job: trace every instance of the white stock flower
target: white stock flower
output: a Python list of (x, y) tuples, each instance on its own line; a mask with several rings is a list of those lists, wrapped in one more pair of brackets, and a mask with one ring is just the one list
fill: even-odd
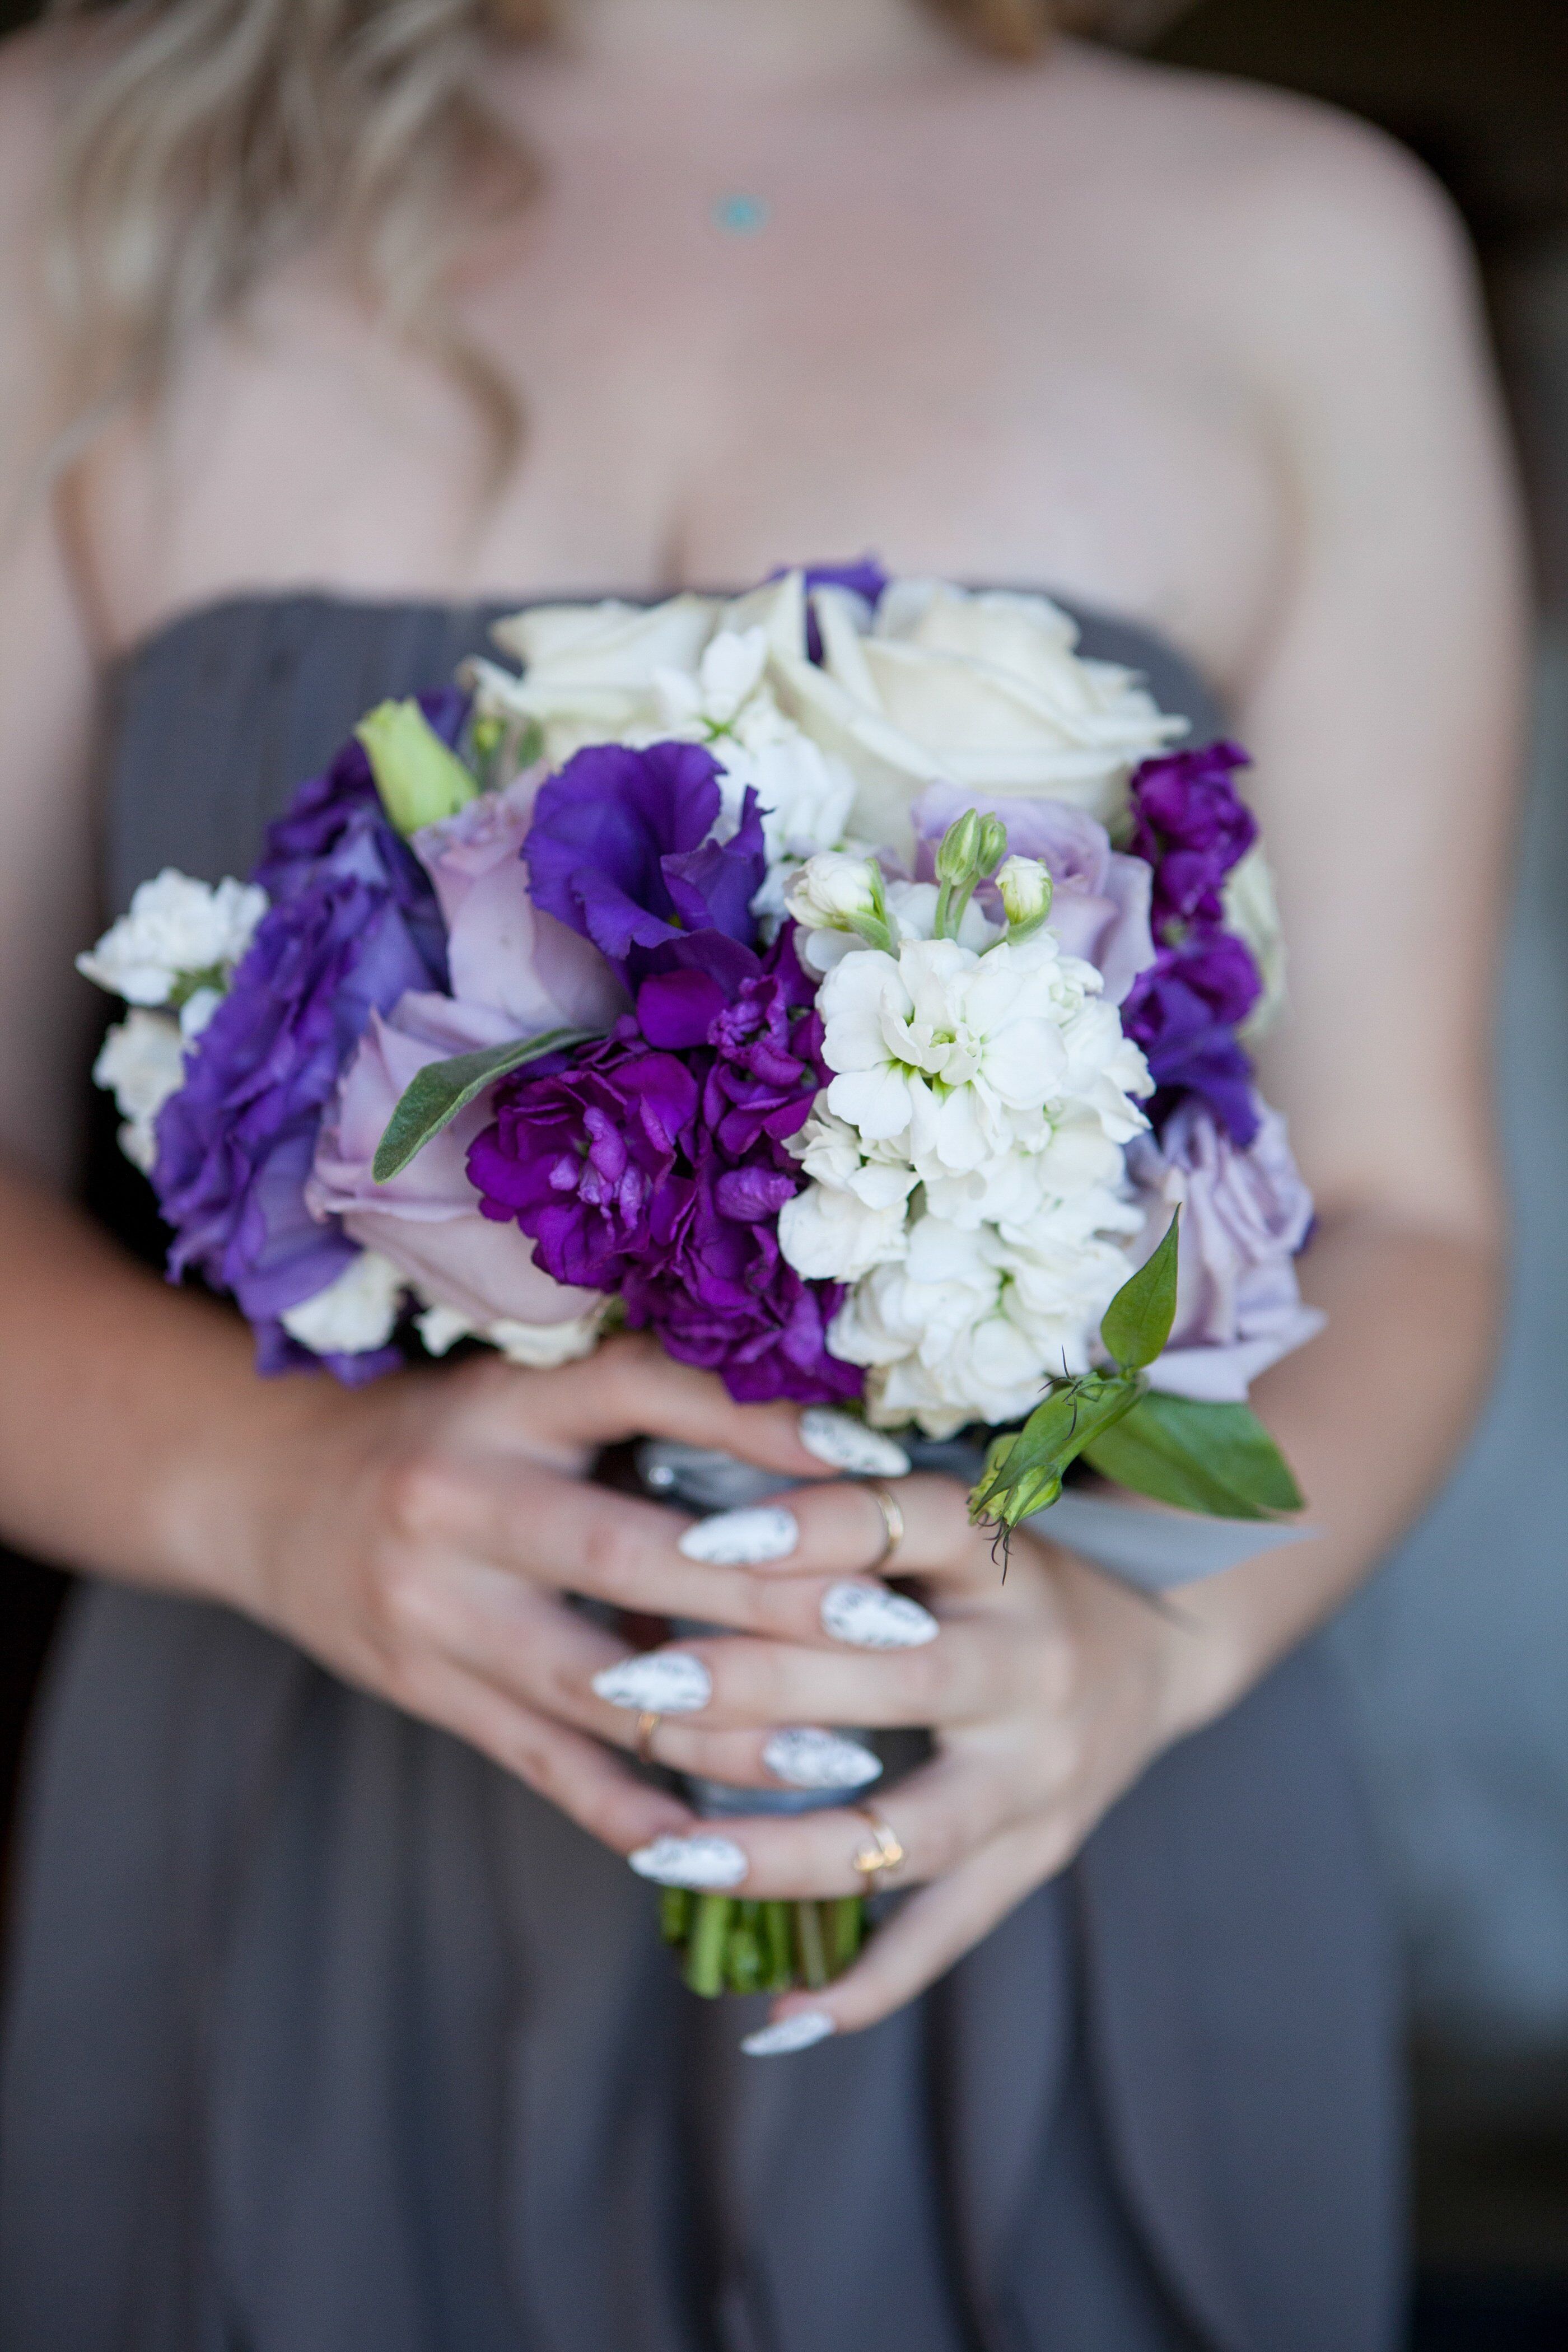
[(288, 1334), (317, 1355), (369, 1353), (388, 1344), (396, 1323), (407, 1278), (396, 1265), (375, 1251), (363, 1249), (334, 1281), (309, 1299), (283, 1311), (279, 1318)]
[(157, 1154), (154, 1123), (159, 1110), (184, 1082), (184, 1047), (180, 1025), (167, 1014), (138, 1009), (108, 1031), (93, 1066), (92, 1076), (100, 1087), (112, 1091), (122, 1119), (118, 1139), (126, 1158), (145, 1173), (151, 1171)]
[(1050, 877), (1045, 866), (1036, 858), (1010, 855), (999, 868), (994, 880), (1009, 926), (1037, 925), (1046, 919), (1051, 901)]
[(268, 903), (261, 888), (226, 878), (215, 887), (189, 878), (171, 867), (137, 887), (128, 910), (89, 951), (77, 957), (77, 968), (98, 985), (138, 1006), (166, 1005), (183, 981), (229, 971), (244, 954)]
[(906, 1205), (917, 1181), (914, 1171), (896, 1156), (867, 1156), (857, 1132), (822, 1106), (820, 1099), (803, 1127), (785, 1145), (813, 1181), (783, 1207), (779, 1220), (779, 1242), (784, 1256), (803, 1276), (852, 1284), (874, 1265), (900, 1258), (906, 1246)]
[(1036, 1219), (1026, 1238), (988, 1224), (966, 1229), (930, 1213), (914, 1221), (902, 1261), (877, 1267), (857, 1285), (831, 1327), (828, 1344), (835, 1356), (867, 1366), (868, 1418), (886, 1427), (914, 1418), (928, 1435), (945, 1438), (971, 1421), (997, 1423), (1023, 1416), (1038, 1402), (1051, 1376), (1086, 1370), (1099, 1318), (1131, 1269), (1126, 1249), (1097, 1228), (1106, 1212), (1125, 1234), (1139, 1213), (1108, 1194)]
[(472, 1338), (491, 1345), (513, 1362), (529, 1369), (552, 1369), (591, 1354), (599, 1343), (605, 1328), (605, 1307), (595, 1308), (563, 1323), (540, 1326), (502, 1318), (479, 1326), (447, 1305), (437, 1303), (427, 1307), (416, 1319), (416, 1328), (427, 1352), (440, 1358), (462, 1339)]
[(936, 581), (903, 580), (889, 585), (868, 629), (859, 600), (829, 587), (816, 591), (813, 601), (825, 648), (820, 668), (790, 650), (774, 655), (773, 691), (784, 712), (852, 767), (859, 785), (853, 820), (856, 830), (907, 856), (912, 849), (910, 804), (923, 786), (941, 780), (979, 792), (1057, 799), (1087, 809), (1101, 820), (1120, 813), (1130, 769), (1187, 730), (1184, 719), (1162, 714), (1131, 671), (1077, 655), (1077, 624), (1044, 597), (1001, 592), (973, 593)]
[(1125, 1039), (1113, 1009), (1098, 1004), (1099, 976), (1080, 960), (1062, 955), (1047, 931), (1020, 945), (1004, 941), (982, 954), (952, 940), (905, 940), (895, 957), (872, 949), (843, 958), (823, 982), (817, 1004), (825, 1024), (824, 1059), (835, 1075), (826, 1091), (826, 1106), (858, 1130), (865, 1143), (897, 1145), (921, 1179), (964, 1175), (1015, 1152), (1044, 1150), (1058, 1115), (1077, 1108), (1091, 1109), (1113, 1141), (1144, 1124), (1124, 1086), (1148, 1087), (1142, 1057)]
[(811, 857), (789, 885), (785, 896), (786, 910), (804, 929), (851, 930), (858, 922), (881, 920), (886, 898), (879, 869), (872, 858), (830, 850)]

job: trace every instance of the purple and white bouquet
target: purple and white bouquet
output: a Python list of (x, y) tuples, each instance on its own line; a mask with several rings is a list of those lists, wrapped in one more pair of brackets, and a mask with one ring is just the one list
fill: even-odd
[(96, 1064), (173, 1234), (168, 1268), (232, 1294), (254, 1328), (263, 1371), (321, 1366), (352, 1383), (471, 1340), (537, 1368), (587, 1355), (616, 1327), (645, 1329), (746, 1402), (783, 1398), (859, 1412), (874, 1428), (990, 1438), (973, 1507), (1004, 1532), (1056, 1501), (1069, 1465), (1185, 1509), (1256, 1519), (1300, 1507), (1290, 1475), (1245, 1402), (1250, 1379), (1317, 1330), (1293, 1271), (1312, 1215), (1279, 1118), (1258, 1096), (1247, 1045), (1279, 1001), (1282, 957), (1268, 877), (1228, 742), (1190, 751), (1131, 672), (1079, 656), (1072, 620), (1043, 598), (886, 577), (869, 562), (780, 575), (743, 596), (533, 607), (495, 627), (501, 660), (471, 660), (457, 684), (376, 709), (272, 827), (250, 883), (156, 877), (80, 965), (132, 1005)]

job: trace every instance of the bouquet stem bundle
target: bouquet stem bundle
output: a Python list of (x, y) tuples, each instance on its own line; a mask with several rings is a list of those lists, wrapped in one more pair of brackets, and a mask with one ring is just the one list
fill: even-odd
[(818, 1990), (846, 1970), (859, 1951), (866, 1931), (866, 1906), (860, 1896), (819, 1900), (758, 1900), (667, 1887), (660, 1895), (663, 1940), (682, 1955), (684, 1982), (695, 1994), (714, 1999), (726, 1992), (774, 1994), (800, 1988)]

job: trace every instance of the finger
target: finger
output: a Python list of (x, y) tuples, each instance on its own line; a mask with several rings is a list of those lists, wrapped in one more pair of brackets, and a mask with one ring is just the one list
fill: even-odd
[[(420, 1550), (488, 1568), (545, 1590), (576, 1591), (637, 1613), (688, 1619), (798, 1643), (826, 1643), (847, 1636), (863, 1645), (929, 1637), (935, 1622), (873, 1580), (824, 1576), (782, 1579), (689, 1557), (682, 1541), (715, 1523), (689, 1521), (660, 1506), (624, 1497), (556, 1476), (491, 1464), (481, 1469), (443, 1460), (427, 1465), (410, 1481), (400, 1504), (400, 1532)], [(771, 1510), (723, 1516), (755, 1523), (780, 1516)], [(506, 1617), (505, 1588), (495, 1588), (492, 1604)]]
[[(1037, 1808), (1037, 1799), (1014, 1784), (1006, 1772), (943, 1758), (874, 1801), (876, 1815), (897, 1840), (903, 1856), (892, 1869), (873, 1874), (877, 1890), (910, 1885), (942, 1876)], [(867, 1891), (867, 1876), (856, 1861), (878, 1850), (866, 1816), (846, 1806), (790, 1816), (738, 1814), (704, 1827), (702, 1861), (710, 1862), (715, 1829), (729, 1845), (722, 1890), (759, 1898), (833, 1898)], [(668, 1884), (691, 1884), (684, 1853), (668, 1843), (658, 1854), (637, 1858), (644, 1874)]]
[(650, 1764), (741, 1789), (811, 1790), (844, 1798), (874, 1786), (883, 1770), (879, 1758), (861, 1738), (816, 1725), (777, 1727), (766, 1731), (707, 1732), (679, 1717), (641, 1716), (622, 1720), (617, 1741)]
[[(820, 1476), (826, 1458), (820, 1440), (807, 1444), (801, 1431), (822, 1430), (821, 1412), (789, 1403), (740, 1404), (731, 1398), (718, 1376), (676, 1361), (646, 1334), (622, 1334), (605, 1343), (591, 1357), (548, 1374), (549, 1386), (531, 1406), (531, 1420), (565, 1447), (577, 1450), (584, 1439), (608, 1444), (639, 1436), (663, 1437), (728, 1454), (787, 1476)], [(884, 1475), (907, 1468), (907, 1457), (889, 1440), (878, 1440), (847, 1415), (828, 1415), (843, 1424), (840, 1445), (879, 1450), (889, 1456)], [(840, 1455), (831, 1458), (831, 1467), (846, 1466)]]
[(468, 1742), (505, 1770), (517, 1776), (603, 1843), (625, 1855), (661, 1835), (687, 1833), (697, 1825), (691, 1810), (665, 1790), (634, 1773), (592, 1738), (518, 1703), (481, 1678), (433, 1656), (403, 1698), (412, 1711)]
[(879, 1569), (888, 1575), (918, 1575), (952, 1587), (1003, 1595), (1004, 1580), (990, 1533), (969, 1524), (966, 1488), (951, 1478), (913, 1474), (879, 1497), (878, 1482), (844, 1479), (796, 1487), (762, 1506), (721, 1513), (700, 1521), (686, 1538), (687, 1549), (711, 1561), (735, 1559), (771, 1578)]
[[(1041, 1668), (1037, 1647), (1018, 1642), (1015, 1629), (987, 1616), (943, 1621), (934, 1637), (910, 1647), (858, 1647), (836, 1639), (813, 1648), (780, 1638), (757, 1640), (742, 1634), (695, 1637), (644, 1654), (616, 1677), (611, 1694), (626, 1707), (700, 1717), (702, 1729), (722, 1730), (802, 1722), (852, 1723), (877, 1728), (955, 1726), (1012, 1715), (1037, 1694)], [(828, 1593), (839, 1597), (850, 1589), (871, 1595), (877, 1612), (901, 1599), (863, 1579), (831, 1585)]]
[(923, 1991), (988, 1934), (1031, 1892), (1065, 1864), (1069, 1856), (1052, 1832), (1034, 1823), (1002, 1834), (944, 1877), (917, 1892), (875, 1929), (851, 1969), (820, 1991), (795, 1991), (774, 2002), (770, 2023), (806, 2011), (826, 2016), (834, 2032), (858, 2032), (881, 2021)]

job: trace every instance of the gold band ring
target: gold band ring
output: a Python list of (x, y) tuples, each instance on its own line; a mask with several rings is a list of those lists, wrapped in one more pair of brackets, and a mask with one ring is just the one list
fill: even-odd
[(654, 1768), (657, 1762), (652, 1750), (653, 1738), (662, 1719), (660, 1713), (646, 1710), (638, 1714), (635, 1727), (634, 1742), (637, 1758), (646, 1767)]
[(879, 1480), (863, 1481), (864, 1489), (875, 1502), (882, 1519), (884, 1538), (879, 1552), (865, 1572), (873, 1573), (882, 1569), (891, 1558), (902, 1540), (905, 1533), (905, 1520), (900, 1502), (889, 1487)]
[(868, 1824), (874, 1843), (862, 1846), (854, 1856), (853, 1867), (860, 1875), (868, 1892), (872, 1882), (879, 1874), (896, 1869), (905, 1860), (905, 1850), (890, 1825), (869, 1806), (861, 1805), (852, 1808)]

